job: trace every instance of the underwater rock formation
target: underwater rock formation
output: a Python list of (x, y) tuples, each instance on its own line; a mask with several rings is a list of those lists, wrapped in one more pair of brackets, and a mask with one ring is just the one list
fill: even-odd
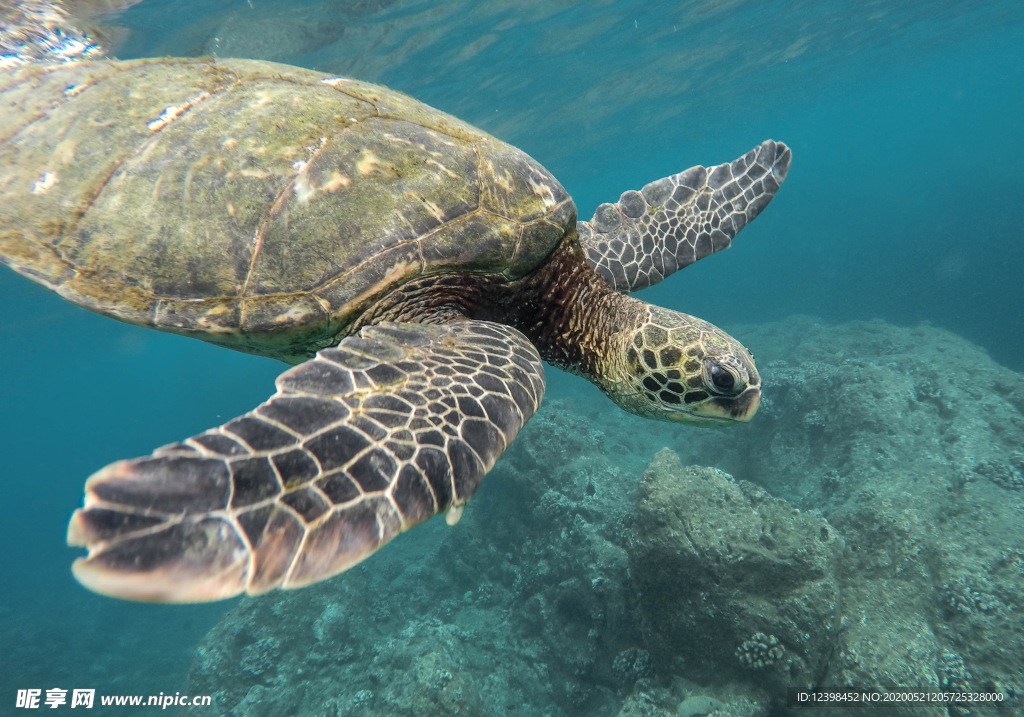
[(947, 691), (959, 685), (1003, 694), (1003, 702), (971, 705), (911, 704), (832, 707), (825, 714), (988, 715), (1019, 714), (1024, 683), (1024, 576), (1017, 556), (1024, 539), (1024, 496), (1015, 487), (1011, 472), (1024, 441), (1024, 378), (992, 362), (984, 351), (959, 337), (927, 325), (905, 330), (876, 320), (833, 327), (795, 316), (784, 325), (754, 327), (743, 335), (758, 356), (772, 356), (761, 369), (766, 389), (761, 415), (743, 442), (711, 434), (688, 459), (708, 463), (753, 482), (804, 510), (819, 512), (846, 540), (841, 589), (843, 616), (838, 648), (819, 684), (822, 689), (872, 689), (880, 691)]
[(656, 454), (641, 483), (633, 539), (629, 543), (628, 552), (644, 638), (662, 674), (681, 674), (702, 684), (748, 679), (780, 694), (789, 687), (810, 688), (818, 683), (837, 644), (841, 611), (838, 579), (845, 545), (835, 530), (821, 517), (798, 510), (752, 483), (735, 480), (714, 468), (683, 467), (675, 453), (666, 449)]
[[(556, 388), (486, 480), (456, 527), (432, 520), (348, 572), (318, 586), (241, 600), (199, 646), (190, 675), (189, 692), (214, 695), (216, 707), (184, 714), (381, 716), (488, 715), (571, 717), (764, 717), (789, 714), (924, 717), (1000, 717), (1024, 710), (1024, 493), (1013, 480), (1024, 444), (1024, 377), (999, 366), (969, 342), (928, 325), (907, 329), (872, 321), (830, 326), (797, 317), (782, 323), (735, 329), (758, 355), (766, 388), (761, 413), (750, 424), (718, 432), (636, 420), (574, 386), (571, 400)], [(783, 688), (808, 684), (824, 690), (983, 690), (1002, 694), (1002, 702), (965, 706), (923, 702), (787, 709)]]

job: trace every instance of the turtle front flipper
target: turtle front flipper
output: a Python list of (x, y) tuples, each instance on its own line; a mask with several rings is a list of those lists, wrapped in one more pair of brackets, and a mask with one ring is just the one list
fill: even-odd
[(156, 451), (152, 456), (114, 463), (88, 479), (84, 506), (71, 517), (68, 544), (88, 547), (89, 555), (74, 562), (73, 573), (82, 584), (98, 593), (157, 602), (197, 602), (308, 585), (352, 567), (401, 532), (443, 511), (453, 524), (487, 472), (539, 406), (544, 390), (543, 366), (536, 350), (522, 334), (507, 326), (481, 321), (458, 321), (446, 325), (386, 324), (369, 327), (279, 376), (276, 395), (255, 410), (220, 427)]
[(658, 283), (676, 271), (728, 246), (737, 233), (769, 204), (785, 178), (791, 162), (791, 152), (785, 144), (769, 140), (732, 162), (709, 168), (698, 166), (648, 184), (641, 190), (624, 192), (617, 203), (599, 205), (591, 222), (577, 223), (581, 244), (592, 267), (617, 291), (630, 293)]

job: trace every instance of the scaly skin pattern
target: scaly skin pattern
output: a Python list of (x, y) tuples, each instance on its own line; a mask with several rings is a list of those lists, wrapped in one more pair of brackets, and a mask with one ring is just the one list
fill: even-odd
[(785, 179), (791, 160), (791, 152), (785, 144), (768, 140), (732, 162), (709, 168), (698, 166), (648, 184), (641, 190), (624, 192), (617, 203), (600, 204), (591, 221), (578, 223), (580, 239), (591, 265), (615, 290), (630, 293), (658, 283), (676, 271), (729, 246), (733, 238), (769, 204)]
[(205, 433), (155, 451), (153, 456), (112, 464), (88, 479), (84, 507), (74, 514), (68, 532), (68, 543), (90, 550), (73, 565), (76, 578), (96, 592), (142, 600), (189, 602), (307, 585), (351, 567), (403, 531), (442, 511), (453, 524), (485, 475), (539, 405), (545, 387), (541, 356), (591, 379), (624, 409), (655, 419), (719, 426), (750, 419), (757, 407), (761, 385), (749, 353), (733, 339), (707, 323), (615, 292), (587, 263), (573, 232), (532, 276), (518, 282), (486, 281), (473, 274), (452, 275), (397, 291), (392, 304), (355, 335), (280, 376), (276, 395), (253, 411)]
[(585, 260), (576, 240), (557, 252), (564, 255), (563, 262), (576, 264), (552, 273), (540, 296), (555, 298), (551, 305), (538, 313), (549, 318), (525, 326), (515, 323), (534, 343), (545, 360), (591, 381), (624, 410), (647, 418), (707, 426), (723, 426), (751, 420), (759, 405), (761, 385), (751, 353), (732, 337), (710, 323), (682, 313), (655, 306), (613, 291)]
[(382, 321), (447, 322), (464, 317), (499, 322), (515, 327), (531, 341), (545, 361), (591, 381), (626, 411), (652, 419), (712, 426), (751, 420), (758, 407), (761, 384), (751, 353), (731, 336), (707, 322), (688, 315), (654, 306), (615, 291), (587, 262), (575, 232), (570, 232), (549, 259), (534, 273), (512, 283), (474, 274), (451, 275), (439, 280), (410, 282), (358, 319), (367, 325)]
[(761, 382), (751, 353), (736, 340), (718, 328), (700, 319), (647, 304), (645, 322), (633, 335), (625, 352), (625, 361), (608, 373), (617, 377), (619, 382), (617, 403), (627, 411), (649, 418), (711, 426), (750, 421), (759, 406)]
[(84, 507), (73, 514), (68, 533), (69, 544), (89, 547), (89, 556), (74, 562), (75, 577), (97, 592), (140, 600), (190, 602), (306, 586), (353, 566), (403, 531), (441, 512), (453, 523), (502, 452), (537, 409), (544, 391), (544, 372), (536, 349), (517, 331), (501, 324), (462, 321), (443, 326), (391, 324), (369, 327), (278, 377), (276, 394), (254, 410), (222, 426), (155, 451), (151, 456), (112, 464), (88, 479)]
[(418, 277), (454, 271), (494, 273), (513, 279), (532, 271), (552, 251), (575, 221), (576, 208), (557, 180), (524, 153), (456, 119), (386, 88), (267, 62), (159, 59), (52, 66), (28, 65), (0, 75), (0, 261), (76, 303), (124, 321), (190, 335), (233, 348), (295, 362), (347, 335), (352, 319), (394, 288)]

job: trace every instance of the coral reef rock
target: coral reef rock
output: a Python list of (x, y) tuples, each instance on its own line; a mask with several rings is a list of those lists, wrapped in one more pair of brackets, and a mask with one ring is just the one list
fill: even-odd
[(630, 566), (645, 639), (659, 672), (684, 674), (697, 682), (753, 680), (783, 695), (788, 687), (812, 688), (827, 669), (827, 663), (837, 644), (841, 614), (839, 578), (844, 546), (842, 538), (823, 518), (798, 510), (751, 483), (735, 480), (715, 468), (683, 467), (675, 453), (663, 449), (654, 458), (641, 483), (633, 538), (629, 543)]
[(1019, 489), (1024, 429), (1024, 377), (994, 363), (982, 349), (959, 337), (926, 324), (905, 330), (876, 320), (830, 326), (799, 316), (783, 322), (737, 331), (759, 357), (771, 357), (760, 366), (765, 389), (761, 413), (743, 431), (742, 440), (723, 432), (708, 435), (686, 455), (687, 462), (710, 465), (756, 484), (803, 510), (820, 514), (846, 540), (840, 582), (841, 621), (837, 646), (815, 685), (820, 689), (912, 693), (952, 691), (955, 684), (998, 696), (998, 701), (967, 704), (920, 702), (827, 705), (820, 715), (1021, 715), (1024, 686), (1024, 496)]

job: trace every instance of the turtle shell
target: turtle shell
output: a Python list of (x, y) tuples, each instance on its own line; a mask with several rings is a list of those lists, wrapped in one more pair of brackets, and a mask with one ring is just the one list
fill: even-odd
[(348, 333), (355, 319), (394, 288), (417, 277), (456, 272), (475, 272), (519, 278), (540, 265), (575, 223), (576, 209), (561, 184), (528, 155), (459, 120), (384, 87), (272, 63), (243, 60), (161, 59), (21, 67), (0, 77), (0, 262), (82, 306), (127, 322), (185, 334), (244, 351), (297, 362)]

